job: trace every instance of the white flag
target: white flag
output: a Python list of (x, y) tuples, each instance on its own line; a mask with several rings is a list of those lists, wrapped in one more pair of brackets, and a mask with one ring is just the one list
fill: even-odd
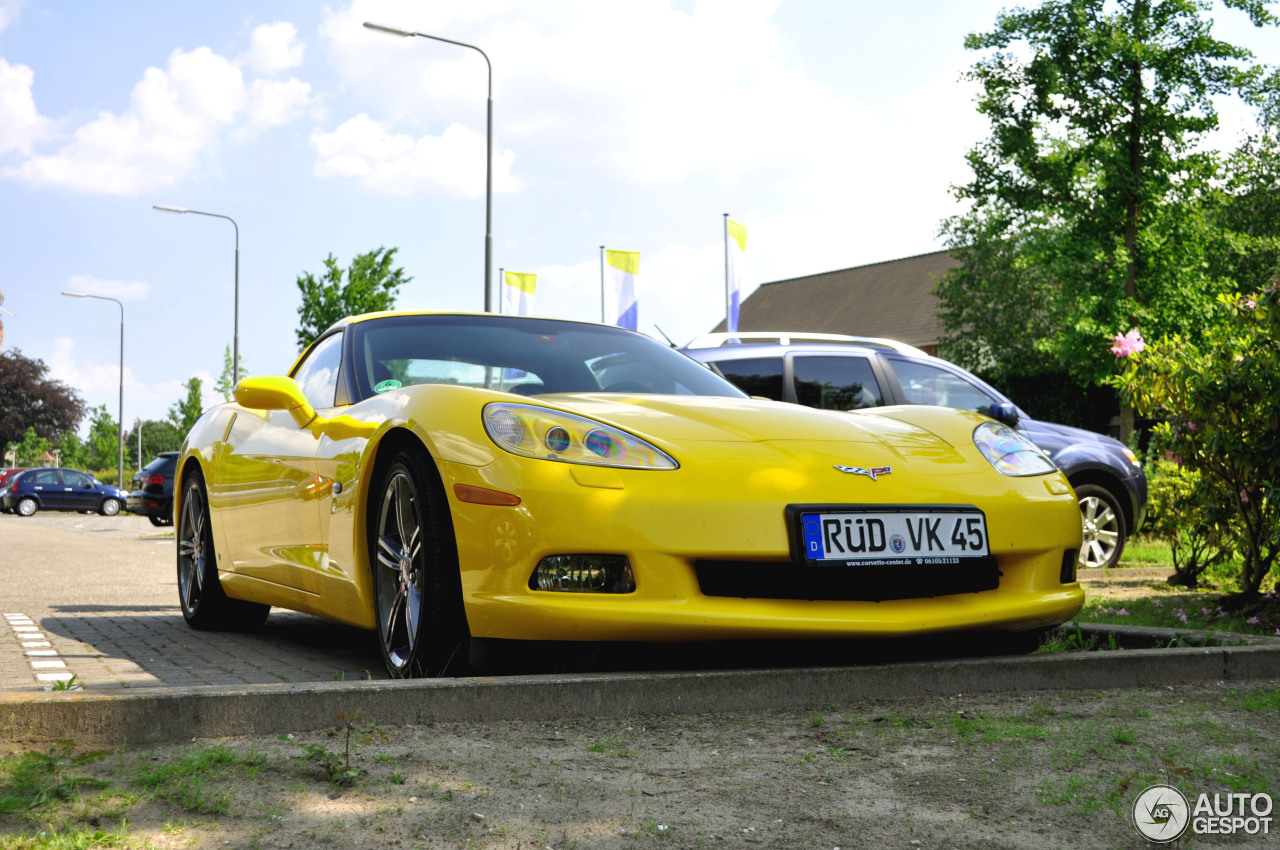
[(604, 279), (602, 283), (604, 303), (604, 323), (614, 325), (632, 330), (638, 330), (638, 302), (636, 294), (636, 279), (638, 275), (638, 252), (607, 250), (604, 268)]
[(726, 217), (726, 332), (737, 333), (741, 299), (741, 293), (747, 281), (747, 266), (745, 256), (745, 250), (747, 238), (746, 227)]
[(536, 274), (505, 271), (504, 276), (502, 295), (502, 313), (506, 314), (527, 316), (531, 314), (536, 281)]

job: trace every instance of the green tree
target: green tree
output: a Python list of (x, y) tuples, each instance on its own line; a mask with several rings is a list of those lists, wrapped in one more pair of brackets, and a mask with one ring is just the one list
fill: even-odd
[[(134, 424), (135, 428), (126, 434), (126, 465), (138, 470), (149, 462), (160, 452), (179, 450), (187, 434), (171, 421), (146, 420)], [(140, 454), (138, 447), (140, 433), (142, 448)]]
[(50, 448), (48, 440), (37, 435), (34, 427), (29, 427), (19, 442), (12, 444), (15, 454), (15, 465), (20, 467), (24, 466), (29, 467), (42, 463), (40, 458), (48, 452)]
[(411, 281), (402, 268), (391, 266), (398, 248), (381, 248), (356, 256), (345, 274), (331, 253), (325, 261), (326, 272), (318, 279), (309, 272), (297, 276), (297, 285), (303, 301), (298, 309), (299, 325), (296, 335), (301, 350), (306, 348), (325, 330), (335, 322), (350, 315), (394, 309), (398, 287)]
[[(224, 364), (223, 369), (214, 386), (215, 391), (222, 396), (225, 401), (232, 401), (232, 392), (234, 388), (233, 378), (235, 374), (234, 362), (230, 345), (227, 345), (224, 354)], [(241, 356), (239, 367), (239, 374), (241, 379), (250, 375)]]
[[(946, 243), (962, 263), (937, 286), (947, 355), (988, 374), (1071, 373), (1081, 384), (1100, 383), (1114, 370), (1099, 340), (1138, 326), (1148, 334), (1195, 335), (1216, 310), (1215, 297), (1238, 287), (1225, 267), (1208, 268), (1213, 253), (1225, 254), (1222, 209), (1231, 198), (1220, 193), (1223, 162), (1198, 144), (1218, 124), (1214, 97), (1231, 95), (1260, 106), (1277, 83), (1247, 50), (1212, 37), (1208, 3), (1201, 0), (1049, 0), (1035, 9), (1000, 13), (993, 32), (969, 35), (966, 47), (988, 53), (967, 75), (981, 86), (978, 107), (991, 123), (991, 135), (967, 155), (974, 179), (954, 191), (970, 208), (942, 224)], [(1276, 23), (1271, 0), (1223, 0), (1226, 6), (1243, 11), (1259, 27)]]
[(75, 431), (66, 431), (58, 439), (58, 445), (60, 452), (60, 464), (65, 467), (80, 469), (89, 469), (88, 447), (79, 437)]
[(204, 410), (202, 394), (202, 382), (200, 378), (193, 376), (184, 385), (187, 391), (187, 396), (171, 407), (168, 414), (169, 421), (185, 436)]
[(37, 435), (51, 441), (61, 433), (77, 429), (85, 414), (85, 402), (76, 392), (65, 384), (48, 377), (49, 369), (42, 360), (24, 357), (18, 348), (0, 352), (0, 448), (21, 439), (28, 428), (34, 428)]
[(84, 468), (102, 473), (101, 480), (114, 482), (116, 476), (119, 447), (119, 428), (104, 404), (91, 409), (89, 434), (85, 443)]

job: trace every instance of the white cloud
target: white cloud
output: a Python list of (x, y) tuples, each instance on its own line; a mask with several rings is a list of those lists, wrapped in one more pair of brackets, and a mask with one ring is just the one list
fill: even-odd
[[(57, 153), (36, 154), (2, 172), (6, 176), (34, 186), (50, 186), (88, 193), (134, 195), (172, 184), (199, 167), (228, 134), (237, 140), (298, 118), (311, 102), (311, 86), (296, 79), (281, 81), (254, 80), (248, 87), (239, 66), (205, 46), (189, 52), (174, 50), (165, 69), (149, 67), (131, 92), (129, 108), (122, 113), (100, 112), (97, 118), (79, 127)], [(0, 153), (7, 147), (29, 153), (41, 134), (47, 135), (46, 120), (38, 117), (30, 92), (30, 69), (7, 65), (0, 59)]]
[[(440, 136), (425, 135), (418, 138), (391, 130), (388, 124), (377, 121), (362, 113), (346, 121), (330, 134), (314, 129), (309, 140), (316, 151), (315, 174), (320, 177), (341, 177), (357, 179), (366, 188), (387, 194), (404, 195), (440, 189), (465, 197), (479, 197), (485, 193), (485, 137), (459, 124), (450, 124)], [(516, 155), (509, 149), (496, 153), (493, 164), (494, 192), (515, 192), (522, 186), (510, 173)]]
[(250, 52), (240, 59), (242, 65), (265, 74), (270, 74), (296, 67), (302, 64), (305, 46), (298, 38), (297, 28), (291, 23), (282, 21), (257, 27), (252, 33)]
[(78, 191), (128, 195), (171, 184), (196, 166), (200, 155), (216, 143), (221, 130), (232, 122), (247, 100), (241, 70), (205, 46), (189, 53), (176, 49), (170, 57), (167, 70), (149, 68), (133, 90), (129, 110), (119, 115), (104, 112), (95, 120), (79, 128), (70, 143), (55, 155), (36, 155), (5, 174), (31, 184), (57, 186)]
[(2, 32), (11, 24), (16, 21), (19, 15), (19, 10), (23, 4), (22, 0), (0, 0), (0, 32)]
[[(90, 409), (104, 404), (113, 421), (119, 416), (120, 400), (120, 366), (118, 358), (97, 361), (97, 353), (78, 356), (75, 342), (66, 336), (54, 339), (54, 352), (47, 362), (50, 378), (76, 388)], [(126, 359), (124, 371), (124, 417), (127, 430), (131, 429), (135, 419), (165, 419), (168, 408), (187, 397), (186, 378), (147, 383), (137, 380)], [(222, 400), (213, 389), (216, 378), (206, 371), (198, 370), (191, 376), (200, 378), (202, 383), (202, 406), (206, 409)], [(90, 422), (87, 415), (80, 428), (81, 436), (86, 438)]]
[(85, 275), (77, 275), (68, 279), (64, 287), (64, 291), (76, 292), (115, 298), (122, 300), (135, 300), (145, 297), (150, 291), (151, 287), (149, 283), (137, 281), (125, 281), (107, 280)]
[[(31, 68), (23, 65), (11, 65), (0, 57), (0, 155), (13, 151), (28, 155), (33, 145), (49, 132), (49, 121), (38, 114), (32, 91), (34, 73)], [(0, 4), (0, 31), (4, 28), (6, 7)]]
[(254, 80), (250, 86), (246, 114), (250, 129), (254, 130), (287, 124), (302, 115), (311, 101), (311, 86), (295, 78), (283, 81)]

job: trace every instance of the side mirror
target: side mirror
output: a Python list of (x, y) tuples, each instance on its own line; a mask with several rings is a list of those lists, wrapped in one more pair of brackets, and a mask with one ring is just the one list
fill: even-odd
[(992, 418), (1012, 428), (1016, 427), (1020, 420), (1017, 406), (1010, 402), (998, 402), (990, 406), (988, 414)]
[(304, 427), (315, 418), (316, 412), (307, 400), (300, 387), (292, 378), (280, 376), (248, 377), (239, 382), (233, 390), (233, 395), (237, 403), (249, 408), (260, 410), (287, 410), (299, 428)]

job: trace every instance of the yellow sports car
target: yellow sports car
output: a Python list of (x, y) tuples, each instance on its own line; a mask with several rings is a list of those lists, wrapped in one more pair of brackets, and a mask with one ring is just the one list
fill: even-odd
[(309, 347), (286, 377), (247, 377), (235, 387), (235, 402), (212, 407), (192, 426), (179, 461), (176, 492), (178, 590), (185, 619), (198, 629), (254, 628), (278, 605), (377, 631), (387, 669), (396, 676), (464, 673), (474, 642), (486, 639), (671, 642), (741, 639), (883, 637), (971, 630), (1006, 630), (1012, 640), (1070, 619), (1083, 604), (1074, 569), (1082, 534), (1076, 500), (1065, 478), (1034, 444), (1002, 424), (973, 413), (925, 406), (887, 407), (850, 415), (749, 398), (702, 365), (638, 333), (596, 324), (498, 315), (388, 312), (343, 319)]

